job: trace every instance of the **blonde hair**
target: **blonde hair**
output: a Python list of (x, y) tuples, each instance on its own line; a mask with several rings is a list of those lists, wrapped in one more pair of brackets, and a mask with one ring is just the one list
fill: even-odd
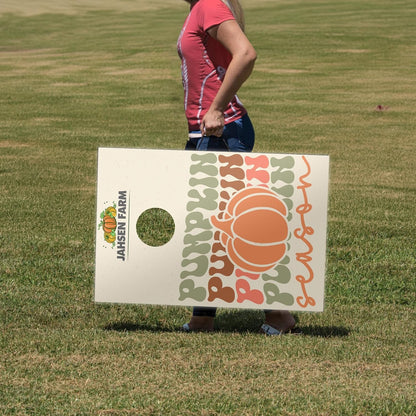
[(243, 31), (244, 31), (245, 27), (245, 23), (244, 14), (242, 7), (239, 1), (240, 0), (222, 0), (224, 4), (226, 4), (229, 8), (233, 14), (236, 20)]

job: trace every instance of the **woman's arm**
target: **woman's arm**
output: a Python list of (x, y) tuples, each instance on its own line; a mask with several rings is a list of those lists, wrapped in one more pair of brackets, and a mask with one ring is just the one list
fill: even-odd
[(221, 136), (223, 131), (224, 123), (224, 112), (227, 106), (244, 82), (250, 75), (253, 69), (257, 55), (253, 47), (238, 24), (235, 20), (228, 20), (208, 30), (209, 35), (221, 42), (224, 46), (232, 55), (232, 59), (227, 70), (221, 86), (217, 94), (208, 111), (205, 115), (201, 123), (201, 132), (208, 136), (211, 135)]

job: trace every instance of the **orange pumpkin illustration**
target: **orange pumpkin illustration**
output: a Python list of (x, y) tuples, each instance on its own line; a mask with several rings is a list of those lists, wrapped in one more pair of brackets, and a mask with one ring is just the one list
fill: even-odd
[(116, 234), (117, 223), (116, 218), (117, 214), (116, 205), (114, 202), (113, 206), (109, 206), (103, 211), (102, 211), (100, 215), (101, 221), (98, 225), (98, 229), (102, 228), (104, 232), (104, 240), (110, 244), (114, 247), (115, 246)]
[(220, 240), (224, 246), (231, 261), (238, 267), (248, 272), (261, 273), (271, 269), (284, 257), (287, 248), (286, 241), (288, 237), (287, 208), (274, 192), (264, 187), (249, 187), (235, 193), (227, 204), (222, 218), (211, 216), (211, 224), (221, 231)]
[(111, 216), (107, 215), (104, 215), (102, 222), (103, 229), (105, 233), (111, 233), (112, 231), (112, 230), (116, 229), (117, 224), (115, 218)]

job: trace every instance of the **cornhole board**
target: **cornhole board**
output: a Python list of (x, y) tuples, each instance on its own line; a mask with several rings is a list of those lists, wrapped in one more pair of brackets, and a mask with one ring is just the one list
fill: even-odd
[[(324, 306), (329, 157), (318, 155), (301, 155), (107, 148), (99, 148), (98, 155), (95, 302), (196, 306), (214, 306), (223, 308), (280, 309), (296, 311), (322, 311)], [(155, 209), (166, 214), (175, 228), (167, 241), (152, 246), (137, 230), (142, 214)], [(145, 225), (158, 231), (159, 223)]]

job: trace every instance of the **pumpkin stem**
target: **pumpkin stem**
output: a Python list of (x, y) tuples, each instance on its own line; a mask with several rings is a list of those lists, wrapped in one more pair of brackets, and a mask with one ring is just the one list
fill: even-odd
[(215, 227), (227, 234), (228, 236), (233, 237), (232, 226), (234, 219), (235, 218), (230, 218), (223, 220), (215, 216), (211, 216), (211, 224)]

